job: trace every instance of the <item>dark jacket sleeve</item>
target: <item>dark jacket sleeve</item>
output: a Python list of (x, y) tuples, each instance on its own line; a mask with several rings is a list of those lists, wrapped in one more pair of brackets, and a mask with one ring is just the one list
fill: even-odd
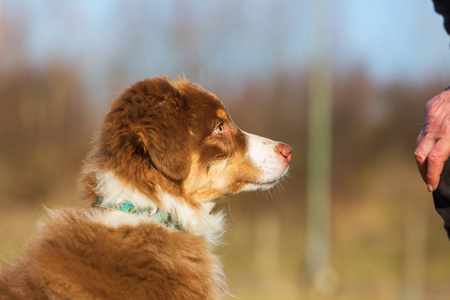
[(433, 197), (436, 210), (441, 216), (444, 221), (444, 227), (450, 240), (450, 160), (447, 160), (444, 167), (437, 190), (433, 192)]
[(450, 34), (450, 0), (433, 0), (435, 11), (440, 14), (444, 17), (444, 26), (448, 34)]

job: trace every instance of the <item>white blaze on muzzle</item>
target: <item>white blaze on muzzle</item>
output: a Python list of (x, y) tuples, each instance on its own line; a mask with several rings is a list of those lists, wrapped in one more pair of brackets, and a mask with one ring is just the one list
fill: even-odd
[(248, 144), (248, 148), (247, 155), (254, 166), (256, 168), (261, 172), (255, 183), (264, 184), (271, 184), (276, 182), (287, 173), (290, 159), (290, 151), (288, 157), (285, 157), (280, 150), (283, 147), (290, 147), (282, 143), (244, 132), (247, 138)]

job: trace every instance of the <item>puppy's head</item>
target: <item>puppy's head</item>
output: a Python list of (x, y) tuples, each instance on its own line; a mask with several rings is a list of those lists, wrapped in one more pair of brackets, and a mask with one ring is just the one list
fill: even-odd
[(168, 77), (141, 80), (125, 90), (113, 104), (105, 119), (104, 125), (90, 159), (96, 168), (112, 172), (124, 183), (158, 201), (158, 194), (164, 192), (193, 206), (225, 197), (245, 190), (266, 189), (274, 185), (287, 171), (291, 156), (291, 148), (287, 145), (243, 132), (232, 121), (222, 102), (214, 95), (183, 79), (172, 82)]

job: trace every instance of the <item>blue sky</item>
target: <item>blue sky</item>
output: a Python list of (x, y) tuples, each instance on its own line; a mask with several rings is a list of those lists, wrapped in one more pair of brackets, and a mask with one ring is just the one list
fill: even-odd
[(342, 40), (338, 42), (340, 54), (348, 53), (352, 57), (346, 64), (359, 60), (365, 64), (377, 78), (389, 78), (398, 76), (420, 80), (421, 76), (431, 76), (435, 72), (448, 74), (450, 58), (449, 39), (442, 25), (442, 17), (436, 14), (431, 0), (399, 1), (377, 0), (368, 1), (348, 0), (340, 0), (338, 14), (340, 18), (337, 26)]
[[(310, 50), (315, 50), (311, 42), (311, 0), (278, 1), (274, 0), (182, 1), (163, 0), (159, 1), (79, 0), (60, 1), (56, 0), (28, 1), (5, 0), (0, 3), (3, 19), (12, 20), (22, 28), (23, 32), (20, 42), (24, 44), (26, 54), (33, 63), (41, 67), (56, 59), (68, 61), (80, 67), (90, 82), (95, 81), (104, 84), (101, 80), (131, 81), (164, 73), (172, 76), (184, 71), (190, 79), (207, 85), (213, 78), (217, 81), (239, 82), (248, 77), (263, 77), (278, 70), (307, 68)], [(344, 70), (356, 66), (365, 66), (377, 80), (384, 81), (399, 78), (406, 80), (420, 80), (438, 75), (450, 76), (450, 40), (442, 25), (442, 18), (434, 12), (432, 0), (367, 0), (322, 0), (329, 4), (324, 7), (324, 16), (330, 15), (319, 21), (333, 34), (332, 52), (334, 68)], [(0, 49), (4, 53), (15, 51), (9, 40)], [(112, 74), (120, 73), (119, 78), (111, 79)]]

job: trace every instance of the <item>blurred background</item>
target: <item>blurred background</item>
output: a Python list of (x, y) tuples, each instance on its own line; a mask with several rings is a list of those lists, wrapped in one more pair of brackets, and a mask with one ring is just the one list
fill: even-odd
[(219, 250), (231, 293), (242, 299), (447, 299), (450, 292), (450, 245), (429, 194), (417, 171), (413, 155), (416, 137), (420, 130), (426, 101), (450, 85), (450, 40), (442, 25), (442, 17), (435, 13), (431, 0), (409, 1), (310, 0), (188, 1), (163, 0), (159, 1), (29, 1), (1, 0), (0, 6), (0, 260), (6, 262), (19, 256), (45, 207), (83, 206), (77, 192), (77, 179), (82, 161), (90, 147), (89, 143), (110, 104), (121, 89), (139, 79), (167, 74), (173, 78), (182, 73), (220, 97), (227, 106), (236, 124), (246, 131), (289, 143), (294, 149), (290, 174), (282, 184), (270, 192), (239, 195), (218, 207), (229, 215), (226, 245)]

